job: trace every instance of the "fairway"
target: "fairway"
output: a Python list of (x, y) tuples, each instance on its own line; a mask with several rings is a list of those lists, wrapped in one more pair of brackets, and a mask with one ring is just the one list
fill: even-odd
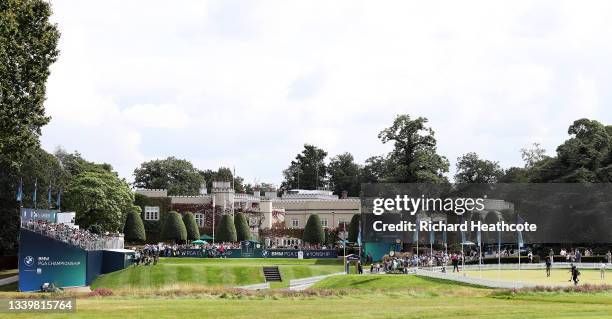
[(341, 261), (334, 260), (296, 259), (228, 259), (182, 258), (161, 258), (157, 265), (141, 266), (132, 266), (123, 270), (100, 276), (93, 283), (91, 288), (132, 289), (140, 289), (147, 288), (161, 289), (182, 287), (213, 286), (236, 286), (262, 283), (266, 282), (262, 270), (262, 266), (278, 266), (283, 279), (283, 283), (275, 283), (274, 287), (287, 287), (291, 279), (303, 278), (340, 272), (343, 270)]
[[(520, 281), (526, 283), (530, 283), (538, 285), (557, 286), (574, 285), (570, 280), (570, 276), (569, 269), (552, 269), (550, 277), (546, 277), (545, 269), (537, 270), (530, 269), (528, 270), (484, 270), (483, 271), (471, 270), (460, 273), (471, 277), (504, 281)], [(582, 269), (580, 278), (579, 284), (605, 284), (612, 285), (612, 271), (608, 270), (606, 273), (605, 280), (600, 280), (600, 271), (591, 269)]]

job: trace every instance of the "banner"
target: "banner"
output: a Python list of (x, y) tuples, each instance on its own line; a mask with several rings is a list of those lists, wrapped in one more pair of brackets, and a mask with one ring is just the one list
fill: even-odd
[(44, 236), (28, 230), (22, 229), (20, 233), (19, 260), (19, 291), (35, 291), (40, 290), (42, 284), (47, 283), (52, 283), (57, 287), (86, 286), (87, 252), (79, 248), (60, 241), (50, 239)]
[[(226, 249), (222, 257), (230, 258), (300, 258), (300, 253), (302, 254), (302, 258), (305, 259), (337, 258), (338, 256), (336, 249), (318, 250), (306, 250), (284, 249), (269, 249), (269, 250), (257, 248), (250, 249), (244, 249), (244, 247), (240, 249)], [(221, 257), (221, 256), (216, 250), (198, 249), (178, 249), (174, 257), (183, 258), (189, 257), (194, 258), (210, 258)]]
[(21, 208), (20, 211), (21, 223), (25, 222), (30, 220), (35, 221), (41, 220), (46, 221), (51, 223), (55, 223), (56, 221), (58, 210), (37, 209), (29, 208)]

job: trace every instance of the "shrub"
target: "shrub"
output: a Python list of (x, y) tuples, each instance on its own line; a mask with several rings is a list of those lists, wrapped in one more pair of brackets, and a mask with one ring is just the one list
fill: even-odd
[(308, 219), (306, 225), (304, 229), (303, 241), (307, 243), (316, 244), (322, 244), (325, 240), (325, 235), (323, 230), (321, 224), (319, 216), (315, 214), (311, 214)]
[(183, 216), (183, 220), (187, 233), (187, 239), (190, 240), (196, 240), (200, 238), (199, 229), (194, 215), (190, 212), (186, 212)]
[(222, 216), (221, 220), (218, 226), (218, 232), (215, 239), (220, 242), (237, 242), (237, 236), (233, 218), (231, 215), (226, 214)]
[(141, 243), (146, 241), (146, 234), (143, 222), (140, 215), (141, 213), (141, 207), (133, 205), (127, 215), (123, 231), (125, 238), (127, 242)]
[(241, 213), (237, 213), (235, 216), (234, 223), (237, 236), (237, 241), (242, 241), (249, 240), (251, 236), (250, 235), (250, 229), (245, 214)]
[(172, 240), (176, 242), (185, 241), (187, 238), (187, 231), (184, 223), (179, 213), (174, 211), (169, 213), (163, 227), (162, 236), (163, 240)]
[(348, 236), (347, 240), (350, 242), (356, 242), (358, 236), (359, 230), (360, 216), (356, 214), (351, 218), (348, 231)]

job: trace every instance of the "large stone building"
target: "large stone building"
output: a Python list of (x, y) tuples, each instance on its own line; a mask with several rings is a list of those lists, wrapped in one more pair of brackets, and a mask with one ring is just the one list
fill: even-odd
[(176, 211), (183, 213), (189, 211), (193, 213), (202, 232), (211, 236), (213, 232), (213, 218), (219, 218), (219, 214), (230, 214), (234, 212), (244, 212), (247, 216), (253, 237), (263, 241), (268, 245), (285, 246), (300, 244), (302, 240), (291, 231), (303, 229), (309, 216), (313, 214), (319, 215), (322, 227), (333, 229), (340, 228), (349, 223), (353, 215), (360, 213), (360, 202), (358, 198), (349, 198), (344, 195), (338, 196), (327, 190), (290, 190), (278, 197), (276, 190), (271, 189), (265, 190), (255, 189), (254, 194), (235, 193), (230, 182), (214, 182), (210, 195), (203, 186), (198, 196), (168, 196), (167, 191), (163, 189), (136, 189), (137, 204), (141, 206), (143, 211), (142, 215), (150, 242), (159, 240), (160, 226), (164, 214), (170, 211)]

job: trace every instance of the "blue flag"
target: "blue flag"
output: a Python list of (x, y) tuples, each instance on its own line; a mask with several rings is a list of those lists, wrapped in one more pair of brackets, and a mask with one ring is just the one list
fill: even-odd
[(359, 229), (358, 233), (357, 242), (358, 246), (361, 246), (361, 230), (360, 221), (359, 223)]
[(48, 194), (47, 199), (49, 207), (51, 207), (52, 203), (51, 196), (51, 186), (49, 186), (48, 189)]
[(35, 208), (36, 208), (37, 196), (37, 178), (35, 181), (33, 196), (32, 199), (33, 197), (33, 203)]
[(434, 243), (435, 241), (435, 234), (433, 230), (430, 230), (430, 243)]
[[(522, 233), (521, 231), (517, 231), (518, 243), (518, 247), (521, 248), (524, 246), (523, 238)], [(521, 224), (525, 223), (525, 219), (524, 221), (517, 213), (517, 224)]]
[[(466, 238), (465, 233), (463, 230), (460, 230), (461, 236), (461, 242), (464, 243), (466, 242)], [(462, 216), (461, 216), (461, 222), (463, 225), (464, 221), (464, 217)]]
[(20, 182), (17, 193), (17, 201), (21, 203), (23, 200), (23, 180), (24, 179), (20, 178)]
[(60, 187), (60, 191), (59, 189), (56, 200), (56, 208), (59, 210), (61, 206), (61, 194), (62, 190)]
[(481, 244), (481, 232), (479, 229), (477, 232), (477, 243), (479, 247)]

